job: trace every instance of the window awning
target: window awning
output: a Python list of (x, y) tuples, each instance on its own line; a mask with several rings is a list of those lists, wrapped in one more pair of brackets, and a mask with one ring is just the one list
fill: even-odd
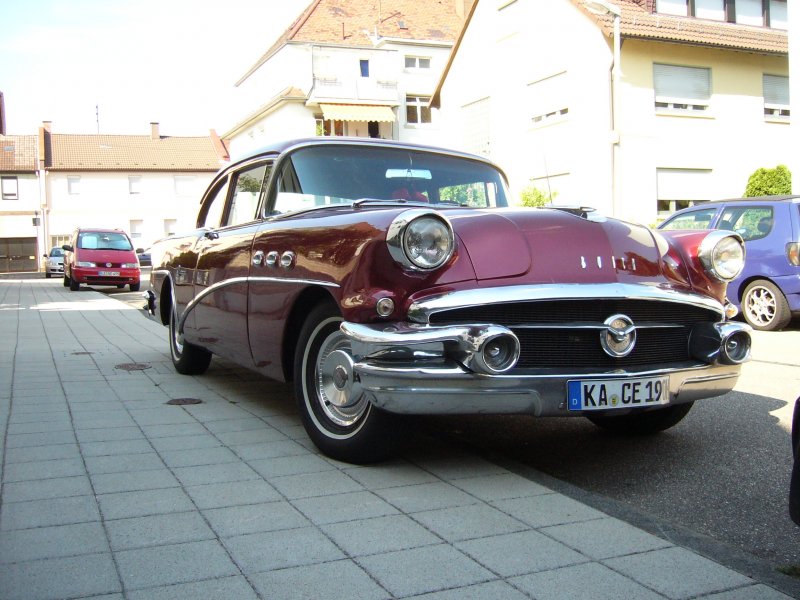
[(323, 114), (325, 120), (355, 121), (370, 122), (368, 121), (385, 122), (395, 122), (395, 116), (391, 107), (378, 105), (320, 104)]

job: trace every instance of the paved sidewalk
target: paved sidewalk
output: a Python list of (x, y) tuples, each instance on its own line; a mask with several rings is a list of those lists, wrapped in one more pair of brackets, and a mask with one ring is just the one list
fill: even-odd
[[(287, 388), (215, 358), (207, 375), (186, 378), (174, 372), (167, 353), (167, 332), (125, 304), (88, 289), (72, 294), (57, 279), (0, 280), (0, 429), (3, 433), (0, 503), (0, 595), (1, 599), (100, 598), (111, 600), (340, 598), (517, 599), (786, 599), (786, 595), (754, 579), (605, 514), (482, 458), (420, 437), (414, 451), (388, 464), (359, 468), (320, 456), (305, 436)], [(169, 399), (201, 399), (201, 404), (169, 405)]]

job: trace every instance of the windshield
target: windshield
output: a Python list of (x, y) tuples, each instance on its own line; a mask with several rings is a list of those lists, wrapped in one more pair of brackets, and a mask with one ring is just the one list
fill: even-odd
[(332, 145), (301, 148), (282, 164), (279, 176), (277, 197), (274, 201), (272, 214), (296, 211), (318, 206), (347, 203), (361, 199), (367, 199), (483, 208), (508, 205), (503, 177), (497, 170), (482, 162), (417, 150), (363, 146), (338, 146)]
[(132, 250), (132, 246), (126, 235), (122, 233), (108, 232), (81, 232), (78, 237), (78, 248), (82, 249), (113, 250), (129, 251)]
[(51, 257), (63, 257), (64, 255), (64, 251), (60, 248), (52, 248), (49, 255)]

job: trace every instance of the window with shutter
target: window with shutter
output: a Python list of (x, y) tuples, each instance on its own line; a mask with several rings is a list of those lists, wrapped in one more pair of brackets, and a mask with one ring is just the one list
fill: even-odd
[(688, 67), (655, 63), (654, 68), (654, 81), (655, 103), (656, 112), (660, 114), (705, 114), (709, 108), (711, 93), (711, 73), (709, 68)]
[(790, 116), (790, 102), (789, 77), (782, 76), (763, 74), (763, 81), (764, 113), (766, 120), (788, 121)]

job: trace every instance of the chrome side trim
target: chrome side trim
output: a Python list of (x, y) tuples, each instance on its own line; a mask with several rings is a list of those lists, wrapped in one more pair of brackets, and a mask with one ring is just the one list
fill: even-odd
[(182, 334), (186, 318), (191, 311), (207, 296), (228, 286), (254, 282), (257, 283), (283, 283), (297, 285), (313, 285), (334, 288), (340, 288), (339, 284), (318, 280), (258, 276), (254, 277), (236, 277), (215, 283), (204, 289), (193, 298), (187, 305), (180, 317), (178, 324), (178, 333)]
[(443, 311), (474, 306), (489, 305), (517, 302), (530, 302), (560, 300), (581, 300), (624, 299), (655, 301), (667, 301), (681, 303), (714, 311), (723, 319), (724, 309), (721, 303), (711, 298), (697, 294), (683, 292), (655, 285), (615, 283), (591, 284), (579, 284), (538, 284), (474, 289), (450, 292), (429, 297), (412, 303), (408, 312), (408, 318), (417, 323), (428, 323), (432, 314)]

